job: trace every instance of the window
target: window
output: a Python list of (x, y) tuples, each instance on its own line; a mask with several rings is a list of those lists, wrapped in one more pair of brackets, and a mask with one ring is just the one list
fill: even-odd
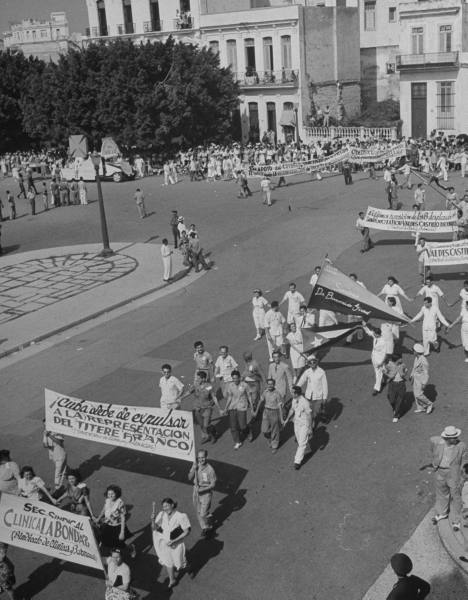
[(213, 40), (209, 42), (209, 48), (212, 52), (213, 54), (218, 55), (219, 53), (219, 43), (217, 40)]
[(35, 39), (36, 39), (36, 32), (34, 29), (32, 32), (32, 38)]
[(124, 30), (126, 34), (134, 33), (134, 28), (132, 11), (131, 0), (122, 0), (123, 7), (124, 23)]
[(452, 25), (443, 25), (439, 27), (439, 52), (452, 52)]
[(291, 38), (289, 35), (281, 36), (281, 50), (282, 68), (286, 71), (290, 71), (292, 67), (291, 50)]
[(253, 38), (246, 38), (245, 41), (245, 56), (246, 72), (250, 73), (256, 70), (255, 49), (255, 42)]
[(47, 38), (47, 30), (43, 29), (41, 30), (40, 31), (41, 38)]
[(389, 74), (394, 74), (396, 71), (396, 67), (395, 63), (386, 63), (386, 73)]
[(151, 20), (150, 24), (151, 28), (151, 31), (161, 31), (161, 25), (159, 7), (159, 0), (150, 0), (150, 12)]
[(375, 19), (376, 1), (364, 1), (364, 29), (367, 31), (371, 31), (375, 30)]
[(271, 37), (264, 37), (263, 40), (264, 64), (264, 68), (265, 72), (271, 72), (274, 70), (273, 61), (273, 43)]
[(255, 102), (249, 102), (248, 106), (249, 108), (249, 141), (254, 143), (258, 142), (260, 138), (259, 133), (259, 123), (258, 104)]
[(238, 71), (237, 61), (237, 45), (236, 40), (232, 39), (227, 41), (227, 63), (231, 68), (234, 74)]
[(180, 12), (189, 12), (191, 11), (190, 0), (180, 0)]
[(423, 27), (416, 27), (412, 29), (412, 54), (424, 54), (424, 32)]
[(276, 125), (276, 104), (273, 102), (268, 102), (267, 105), (267, 129), (274, 132), (276, 137), (277, 128)]
[(389, 22), (392, 23), (396, 22), (396, 7), (389, 7)]
[(106, 13), (105, 4), (104, 0), (98, 0), (97, 3), (98, 16), (99, 28), (99, 36), (108, 36), (108, 31)]
[(437, 128), (444, 129), (454, 129), (454, 82), (442, 81), (444, 82), (437, 82)]

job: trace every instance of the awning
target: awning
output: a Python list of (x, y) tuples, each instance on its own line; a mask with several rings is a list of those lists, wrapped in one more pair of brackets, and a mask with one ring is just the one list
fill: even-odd
[(280, 126), (289, 126), (294, 127), (296, 126), (296, 122), (294, 110), (285, 109), (283, 111), (279, 122)]

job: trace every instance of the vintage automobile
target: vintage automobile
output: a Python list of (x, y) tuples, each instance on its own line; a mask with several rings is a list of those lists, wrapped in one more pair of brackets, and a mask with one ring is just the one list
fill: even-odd
[[(124, 160), (120, 160), (114, 161), (106, 160), (101, 162), (99, 170), (100, 177), (103, 181), (110, 180), (117, 182), (133, 179), (136, 175), (128, 162)], [(91, 158), (84, 160), (61, 169), (61, 176), (68, 181), (82, 178), (86, 181), (94, 181), (96, 177), (95, 169)]]

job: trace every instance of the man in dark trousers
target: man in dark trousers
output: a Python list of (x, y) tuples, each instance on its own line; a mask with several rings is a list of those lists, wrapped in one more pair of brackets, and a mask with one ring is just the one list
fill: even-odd
[(171, 228), (174, 240), (174, 248), (177, 249), (178, 247), (178, 242), (180, 238), (180, 233), (178, 227), (178, 214), (177, 210), (172, 210), (172, 215), (170, 223)]
[(414, 575), (409, 575), (412, 570), (413, 566), (411, 559), (405, 554), (401, 553), (397, 553), (392, 556), (390, 563), (398, 579), (390, 593), (387, 597), (387, 600), (424, 600), (430, 592), (431, 588), (430, 584), (424, 580)]

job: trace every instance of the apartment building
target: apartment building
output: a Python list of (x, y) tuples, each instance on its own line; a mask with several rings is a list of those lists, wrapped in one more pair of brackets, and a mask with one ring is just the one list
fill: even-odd
[(77, 33), (70, 35), (66, 12), (52, 12), (49, 20), (24, 19), (19, 23), (11, 25), (10, 30), (3, 33), (3, 43), (5, 49), (17, 50), (23, 52), (25, 56), (34, 56), (46, 61), (51, 60), (57, 60), (60, 55), (67, 52), (70, 44), (78, 42), (80, 37)]
[(464, 0), (432, 0), (434, 1), (400, 2), (400, 51), (397, 57), (397, 68), (400, 74), (400, 110), (403, 123), (403, 134), (407, 136), (426, 137), (433, 130), (455, 133), (468, 132), (468, 112), (466, 108), (464, 96), (468, 89), (468, 6)]
[(137, 42), (159, 39), (164, 40), (170, 35), (179, 40), (208, 47), (219, 57), (221, 67), (230, 67), (240, 87), (239, 109), (234, 118), (240, 124), (242, 141), (258, 141), (266, 131), (273, 132), (279, 141), (305, 137), (305, 128), (318, 108), (325, 110), (328, 105), (332, 117), (338, 117), (338, 97), (342, 98), (346, 113), (352, 116), (360, 111), (359, 13), (356, 0), (87, 0), (89, 23), (86, 41), (126, 37)]
[(399, 17), (399, 0), (360, 0), (360, 26), (361, 88), (363, 106), (369, 105), (370, 103), (399, 98), (399, 73), (396, 67), (396, 57), (398, 53), (400, 32)]

